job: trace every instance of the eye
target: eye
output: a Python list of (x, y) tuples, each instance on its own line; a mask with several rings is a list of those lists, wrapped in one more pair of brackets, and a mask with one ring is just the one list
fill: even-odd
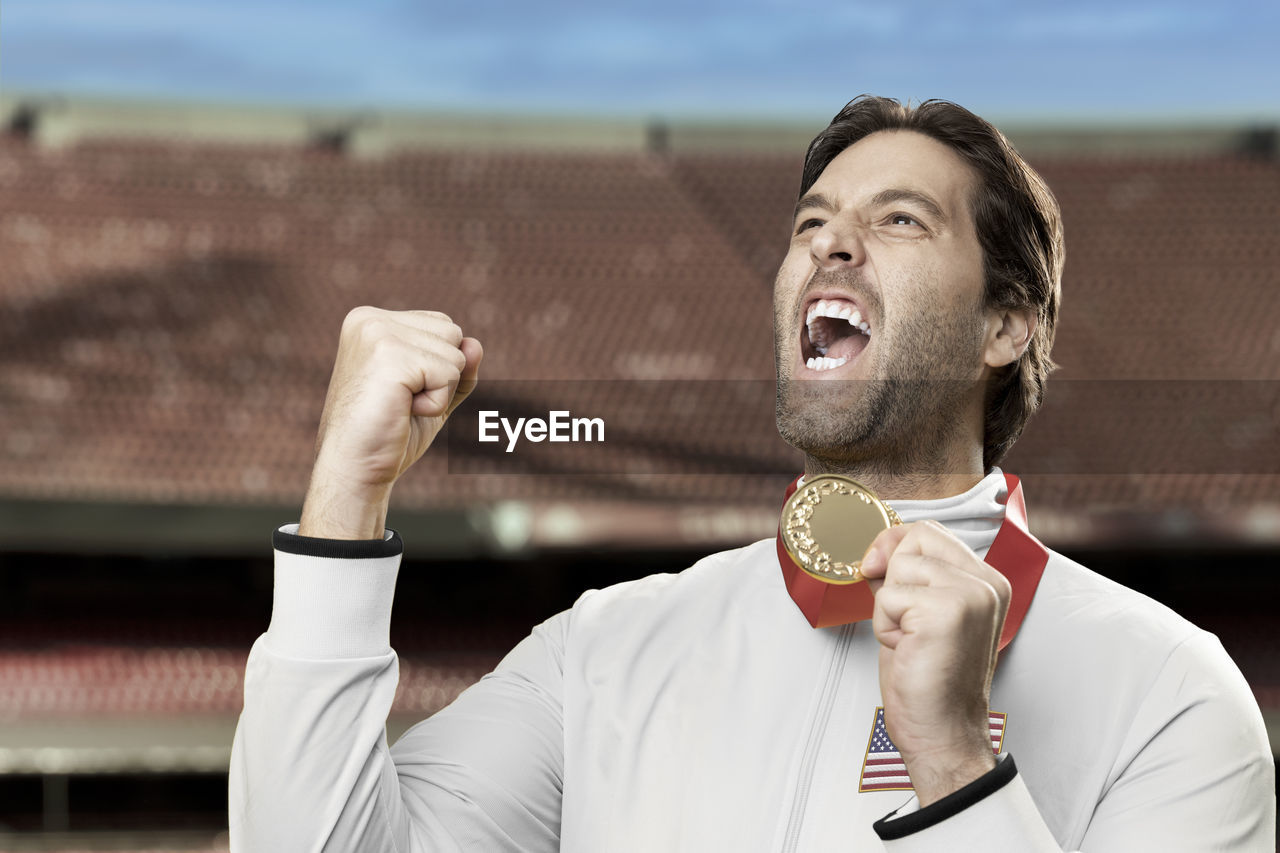
[(813, 227), (820, 227), (824, 224), (822, 220), (810, 218), (801, 222), (796, 230), (797, 235)]
[(894, 225), (908, 225), (921, 226), (921, 223), (913, 217), (904, 213), (894, 213), (889, 218), (889, 222)]

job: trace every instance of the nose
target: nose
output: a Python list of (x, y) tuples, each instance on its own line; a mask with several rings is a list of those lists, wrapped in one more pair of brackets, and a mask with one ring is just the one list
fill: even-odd
[(810, 241), (810, 252), (813, 263), (821, 270), (835, 270), (845, 266), (859, 266), (865, 261), (865, 252), (861, 236), (855, 228), (834, 218), (824, 224)]

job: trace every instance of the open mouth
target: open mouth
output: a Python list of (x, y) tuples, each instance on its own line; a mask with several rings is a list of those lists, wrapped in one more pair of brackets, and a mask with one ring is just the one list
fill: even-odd
[(858, 356), (869, 343), (871, 330), (867, 321), (863, 319), (857, 306), (849, 300), (836, 298), (815, 300), (807, 307), (805, 323), (801, 330), (801, 356), (808, 369), (819, 371), (839, 368)]

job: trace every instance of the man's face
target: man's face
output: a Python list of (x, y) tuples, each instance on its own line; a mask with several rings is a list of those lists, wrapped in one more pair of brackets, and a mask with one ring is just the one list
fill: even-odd
[(977, 175), (960, 157), (940, 142), (913, 131), (876, 132), (844, 150), (829, 164), (798, 206), (789, 250), (776, 278), (774, 296), (778, 426), (784, 440), (816, 458), (834, 463), (878, 460), (894, 466), (920, 453), (930, 441), (942, 440), (957, 420), (981, 400), (984, 349), (994, 314), (983, 310), (983, 259), (970, 206)]

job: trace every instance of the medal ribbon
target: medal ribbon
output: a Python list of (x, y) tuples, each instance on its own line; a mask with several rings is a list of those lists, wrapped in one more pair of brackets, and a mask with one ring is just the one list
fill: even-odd
[[(998, 647), (1003, 650), (1015, 636), (1029, 608), (1048, 560), (1048, 549), (1029, 533), (1020, 478), (1005, 472), (1007, 491), (1005, 517), (984, 560), (1010, 580), (1012, 595)], [(843, 585), (826, 583), (807, 574), (793, 561), (786, 550), (779, 530), (776, 545), (782, 575), (789, 594), (814, 629), (871, 619), (875, 599), (866, 582)], [(788, 487), (784, 500), (794, 494), (799, 478)]]

